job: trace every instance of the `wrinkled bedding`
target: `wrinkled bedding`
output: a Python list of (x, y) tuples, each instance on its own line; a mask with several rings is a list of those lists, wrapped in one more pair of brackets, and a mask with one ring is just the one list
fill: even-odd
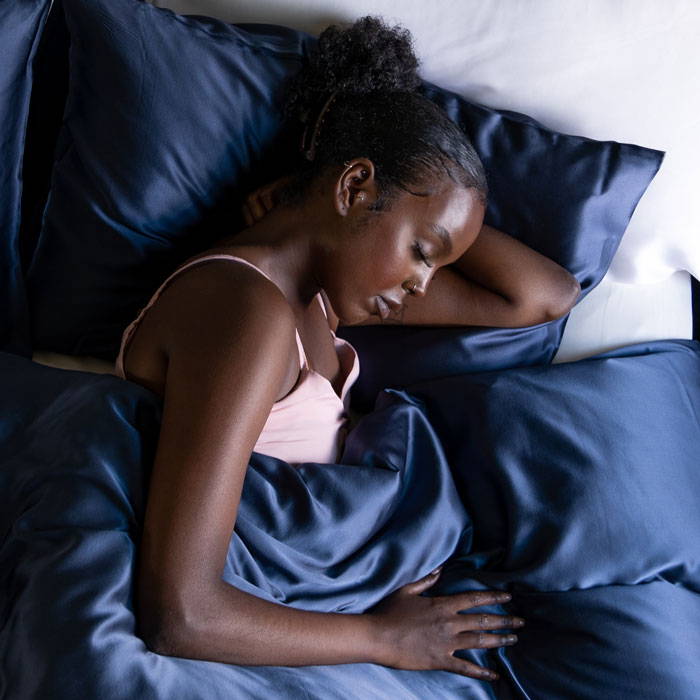
[(700, 626), (700, 343), (670, 340), (631, 346), (575, 363), (459, 375), (379, 393), (374, 410), (362, 418), (350, 434), (338, 465), (304, 464), (297, 468), (273, 458), (253, 453), (223, 576), (230, 583), (266, 599), (310, 610), (364, 612), (392, 591), (447, 562), (433, 593), (446, 594), (475, 588), (508, 589), (513, 603), (494, 612), (512, 611), (528, 620), (517, 645), (496, 651), (464, 651), (459, 654), (500, 671), (501, 680), (494, 685), (442, 671), (400, 671), (370, 664), (306, 667), (246, 667), (160, 656), (149, 651), (137, 635), (133, 608), (133, 573), (160, 419), (160, 400), (142, 387), (115, 377), (46, 367), (14, 355), (0, 354), (0, 698), (204, 699), (229, 698), (595, 698), (693, 698), (697, 690)]

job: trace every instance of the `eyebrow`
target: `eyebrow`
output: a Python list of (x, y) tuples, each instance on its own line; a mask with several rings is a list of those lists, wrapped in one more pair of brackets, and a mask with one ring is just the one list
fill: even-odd
[(437, 234), (440, 239), (444, 252), (444, 256), (450, 255), (452, 251), (452, 246), (451, 237), (449, 233), (445, 228), (440, 225), (434, 224), (431, 228), (433, 232)]

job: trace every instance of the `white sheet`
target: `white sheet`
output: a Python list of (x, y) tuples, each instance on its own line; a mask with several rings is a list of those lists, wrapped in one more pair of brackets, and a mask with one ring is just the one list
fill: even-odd
[(629, 284), (616, 282), (609, 275), (572, 310), (560, 346), (553, 362), (570, 362), (633, 343), (672, 338), (692, 338), (691, 293), (689, 273), (678, 271), (665, 279), (646, 284)]

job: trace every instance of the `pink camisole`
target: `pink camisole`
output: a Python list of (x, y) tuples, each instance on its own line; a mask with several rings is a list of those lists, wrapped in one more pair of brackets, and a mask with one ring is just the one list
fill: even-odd
[[(310, 368), (298, 330), (296, 336), (301, 371), (297, 383), (291, 392), (275, 403), (254, 448), (255, 452), (273, 456), (292, 464), (299, 464), (304, 462), (335, 463), (339, 459), (345, 437), (349, 429), (349, 390), (359, 374), (359, 363), (357, 353), (351, 344), (339, 338), (329, 327), (339, 359), (341, 372), (345, 377), (339, 397), (328, 378)], [(260, 269), (245, 259), (225, 254), (215, 254), (193, 259), (174, 271), (158, 289), (136, 318), (124, 331), (115, 367), (118, 376), (125, 378), (124, 357), (127, 346), (135, 330), (147, 311), (174, 277), (189, 267), (209, 260), (226, 259), (240, 262), (258, 271), (274, 284), (270, 277)], [(327, 312), (320, 292), (317, 297), (326, 318)]]

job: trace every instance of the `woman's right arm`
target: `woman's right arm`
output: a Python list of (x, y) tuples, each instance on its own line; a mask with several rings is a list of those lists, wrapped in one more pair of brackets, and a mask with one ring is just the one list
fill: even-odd
[(312, 613), (265, 601), (231, 586), (221, 579), (250, 455), (286, 377), (290, 347), (294, 347), (295, 317), (280, 291), (253, 271), (222, 265), (207, 270), (207, 278), (197, 295), (164, 294), (161, 302), (173, 305), (163, 343), (168, 359), (161, 430), (150, 484), (139, 558), (137, 611), (140, 633), (150, 649), (162, 654), (244, 665), (303, 665), (372, 662), (403, 668), (445, 669), (485, 679), (483, 669), (451, 655), (458, 648), (503, 645), (504, 637), (481, 632), (514, 624), (508, 617), (458, 614), (459, 609), (492, 603), (496, 596), (481, 592), (432, 599), (417, 595), (435, 582), (435, 575), (399, 589), (369, 614)]

